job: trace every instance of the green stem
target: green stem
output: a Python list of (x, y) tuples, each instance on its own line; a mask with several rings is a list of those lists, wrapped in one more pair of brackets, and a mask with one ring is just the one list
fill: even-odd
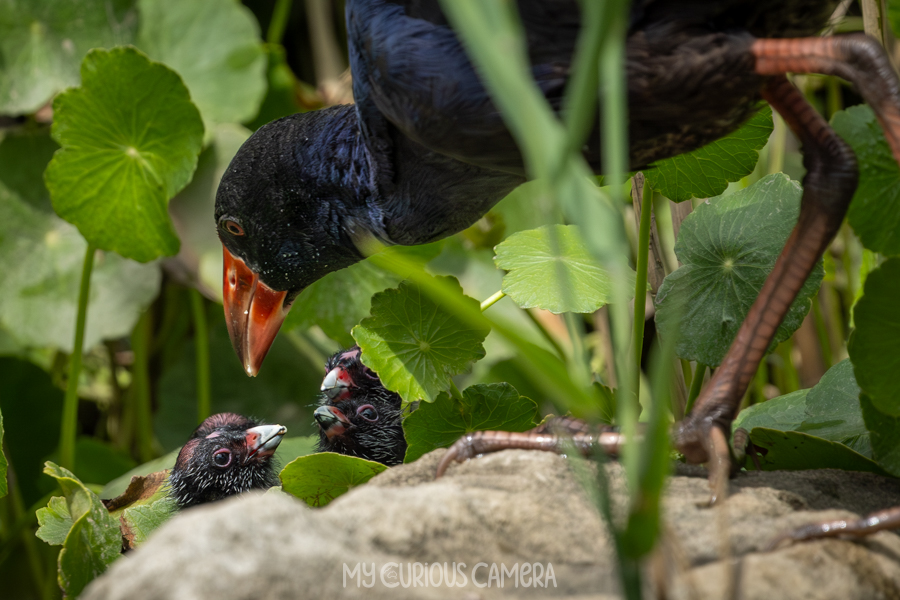
[(770, 144), (769, 153), (769, 173), (777, 173), (783, 170), (786, 143), (787, 139), (786, 126), (784, 121), (778, 113), (773, 111), (773, 125), (774, 129)]
[(632, 334), (634, 367), (633, 375), (633, 393), (639, 397), (642, 353), (645, 321), (645, 301), (647, 290), (647, 281), (652, 210), (652, 191), (649, 185), (645, 181), (642, 192), (641, 216), (637, 249), (637, 271), (635, 288), (634, 305), (633, 336)]
[(87, 309), (90, 289), (90, 281), (96, 247), (88, 242), (84, 258), (78, 301), (75, 335), (72, 354), (70, 360), (67, 386), (64, 401), (60, 440), (60, 465), (70, 471), (74, 469), (75, 459), (75, 443), (77, 431), (78, 385), (82, 362), (82, 358)]
[(197, 422), (202, 423), (211, 413), (209, 341), (208, 330), (203, 297), (196, 289), (191, 288), (189, 292), (194, 326), (196, 353), (197, 415)]
[(132, 333), (131, 340), (134, 357), (132, 389), (135, 408), (135, 416), (139, 457), (142, 463), (154, 459), (152, 418), (150, 396), (149, 372), (149, 352), (151, 321), (150, 311), (145, 311), (139, 319)]
[(483, 312), (492, 306), (507, 295), (501, 290), (500, 290), (482, 302), (479, 309)]
[(554, 337), (529, 309), (522, 309), (525, 314), (538, 329), (544, 337), (550, 344), (553, 347), (561, 361), (565, 362), (568, 360), (565, 352)]
[(459, 401), (463, 401), (463, 395), (451, 378), (450, 383), (450, 395), (455, 399)]
[(277, 0), (273, 12), (266, 35), (266, 42), (270, 44), (280, 44), (284, 34), (291, 11), (292, 0)]
[(826, 291), (822, 290), (813, 298), (812, 307), (813, 317), (816, 333), (822, 352), (825, 370), (829, 369), (833, 364), (833, 351), (830, 340), (821, 305), (821, 297)]
[(685, 409), (685, 414), (690, 414), (692, 408), (700, 393), (707, 368), (707, 366), (699, 363), (697, 363), (693, 379), (692, 380), (687, 405)]

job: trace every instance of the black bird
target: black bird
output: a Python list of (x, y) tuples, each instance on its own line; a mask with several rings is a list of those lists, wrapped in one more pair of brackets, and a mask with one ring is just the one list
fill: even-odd
[[(225, 256), (224, 289), (226, 319), (234, 346), (247, 373), (255, 375), (293, 299), (308, 285), (330, 272), (349, 266), (384, 244), (417, 245), (442, 238), (468, 227), (526, 178), (520, 153), (436, 0), (346, 0), (346, 19), (355, 104), (290, 116), (261, 128), (242, 147), (223, 176), (217, 195), (215, 217)], [(842, 223), (857, 184), (858, 172), (852, 151), (784, 76), (787, 72), (837, 75), (853, 83), (878, 116), (895, 157), (900, 157), (900, 84), (882, 48), (867, 36), (816, 37), (838, 0), (633, 0), (625, 46), (629, 129), (629, 166), (636, 171), (658, 160), (697, 148), (737, 129), (766, 100), (781, 114), (803, 144), (807, 172), (799, 222), (725, 358), (676, 434), (675, 446), (693, 463), (710, 462), (721, 482), (728, 465), (727, 440), (744, 391), (798, 291)], [(579, 3), (575, 0), (518, 0), (534, 79), (552, 106), (560, 108), (579, 31)], [(600, 168), (599, 134), (596, 128), (589, 137), (584, 156), (593, 168)]]
[(326, 374), (321, 388), (324, 395), (321, 404), (313, 414), (319, 426), (319, 442), (316, 450), (350, 455), (392, 466), (402, 463), (407, 447), (402, 428), (403, 409), (401, 396), (385, 388), (376, 374), (360, 361), (360, 348), (354, 347), (349, 350), (338, 352), (329, 359), (326, 365)]
[(275, 462), (272, 457), (287, 430), (282, 425), (263, 425), (252, 419), (233, 413), (220, 413), (209, 417), (194, 431), (190, 439), (182, 448), (169, 477), (170, 493), (181, 509), (222, 499), (226, 497), (256, 489), (266, 489), (279, 484)]

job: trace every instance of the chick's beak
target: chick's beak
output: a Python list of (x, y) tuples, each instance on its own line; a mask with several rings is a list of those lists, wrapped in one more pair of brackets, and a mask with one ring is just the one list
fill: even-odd
[(313, 414), (319, 426), (329, 439), (335, 436), (339, 436), (349, 429), (352, 425), (343, 412), (334, 407), (328, 406), (319, 406)]
[(248, 376), (256, 375), (274, 339), (290, 308), (283, 305), (288, 291), (275, 291), (259, 280), (259, 276), (246, 265), (243, 260), (235, 256), (223, 244), (224, 260), (223, 289), (224, 308), (227, 326), (233, 346)]
[(247, 446), (249, 451), (247, 456), (248, 460), (254, 456), (260, 457), (271, 456), (275, 451), (281, 442), (286, 432), (286, 427), (276, 424), (274, 425), (261, 425), (247, 430), (245, 438)]
[(344, 400), (349, 394), (349, 389), (352, 384), (350, 377), (346, 370), (341, 367), (336, 367), (328, 372), (323, 380), (320, 390), (325, 393), (327, 397), (333, 401)]

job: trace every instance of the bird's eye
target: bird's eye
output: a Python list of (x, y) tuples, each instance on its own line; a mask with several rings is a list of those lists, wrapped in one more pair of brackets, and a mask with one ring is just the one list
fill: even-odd
[(244, 230), (240, 224), (234, 220), (230, 219), (226, 219), (222, 221), (222, 227), (229, 233), (235, 236), (244, 236), (245, 234)]
[(364, 370), (364, 374), (370, 379), (374, 380), (378, 380), (378, 378), (377, 374), (367, 367), (365, 367)]
[(226, 448), (223, 448), (216, 451), (213, 455), (213, 461), (216, 466), (220, 468), (224, 468), (228, 467), (231, 463), (232, 459), (232, 454), (230, 450)]
[(378, 419), (378, 414), (372, 405), (363, 405), (357, 409), (357, 415), (370, 422), (376, 422)]

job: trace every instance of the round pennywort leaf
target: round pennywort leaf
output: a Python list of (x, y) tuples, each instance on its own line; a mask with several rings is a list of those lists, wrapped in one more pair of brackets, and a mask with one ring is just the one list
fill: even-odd
[[(677, 335), (676, 353), (682, 358), (713, 366), (720, 363), (795, 225), (799, 212), (801, 187), (781, 173), (767, 176), (748, 188), (732, 194), (711, 199), (702, 204), (684, 221), (674, 250), (683, 266), (666, 277), (657, 295), (657, 321), (662, 336)], [(804, 285), (778, 330), (770, 350), (789, 337), (801, 324), (810, 307), (810, 299), (816, 292), (824, 275), (820, 261)]]
[(856, 328), (850, 339), (848, 350), (859, 386), (868, 396), (875, 408), (887, 415), (900, 418), (900, 391), (897, 384), (897, 374), (900, 370), (900, 321), (897, 317), (898, 298), (900, 294), (900, 259), (892, 258), (868, 275), (862, 296), (854, 309), (854, 320)]
[(494, 430), (521, 432), (534, 428), (539, 421), (538, 408), (534, 401), (519, 394), (514, 387), (507, 383), (493, 384), (477, 384), (463, 390), (461, 399), (452, 398), (446, 393), (441, 394), (434, 403), (421, 405), (406, 418), (403, 427), (408, 446), (404, 462), (411, 462), (434, 449), (449, 446), (465, 434), (477, 431)]
[(54, 101), (53, 137), (62, 147), (53, 157), (44, 175), (54, 208), (61, 217), (74, 224), (88, 241), (98, 247), (143, 262), (177, 252), (179, 243), (167, 212), (167, 203), (191, 178), (202, 145), (203, 127), (200, 116), (179, 76), (162, 64), (154, 63), (132, 47), (90, 51), (82, 64), (82, 86), (62, 92)]
[(737, 181), (751, 173), (757, 164), (759, 150), (765, 146), (773, 129), (771, 108), (766, 106), (753, 116), (740, 128), (731, 134), (696, 150), (657, 162), (644, 172), (647, 181), (653, 189), (676, 202), (687, 200), (692, 197), (703, 198), (713, 197), (724, 192), (729, 182)]
[[(495, 264), (500, 268), (508, 271), (503, 280), (502, 290), (521, 307), (546, 309), (556, 314), (566, 312), (591, 313), (609, 302), (613, 283), (609, 275), (593, 257), (584, 242), (577, 226), (550, 225), (535, 229), (517, 232), (495, 247)], [(634, 279), (624, 282), (630, 290), (634, 290)]]
[(880, 125), (869, 106), (856, 106), (835, 114), (832, 120), (833, 127), (852, 147), (858, 159), (860, 177), (859, 184), (848, 212), (848, 220), (866, 248), (888, 255), (900, 255), (900, 170), (889, 148)]
[[(449, 390), (452, 376), (464, 372), (471, 362), (484, 357), (483, 341), (490, 330), (485, 322), (471, 323), (460, 319), (438, 304), (415, 284), (404, 282), (399, 287), (376, 294), (372, 299), (371, 315), (353, 329), (352, 334), (362, 350), (362, 361), (377, 373), (387, 388), (398, 393), (408, 402), (420, 399), (431, 403), (441, 391)], [(445, 285), (447, 294), (456, 295), (454, 300), (469, 303), (477, 312), (478, 302), (463, 295), (461, 288), (454, 277), (440, 278)]]

